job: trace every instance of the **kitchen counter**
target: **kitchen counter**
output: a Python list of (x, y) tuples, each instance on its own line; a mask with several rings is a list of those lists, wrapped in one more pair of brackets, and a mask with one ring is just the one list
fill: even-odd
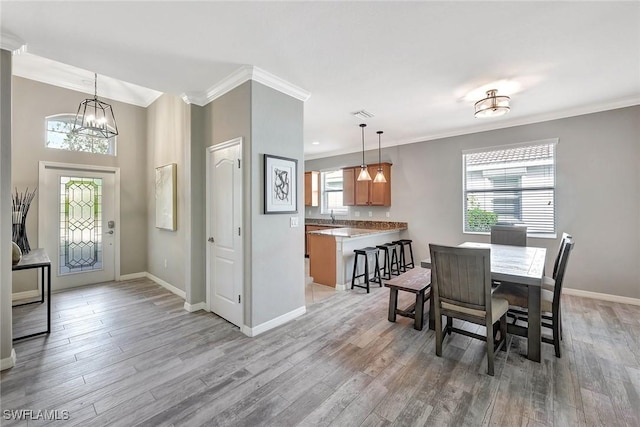
[(347, 227), (321, 229), (307, 232), (308, 238), (310, 273), (316, 283), (334, 287), (338, 290), (350, 289), (351, 280), (354, 258), (354, 250), (388, 243), (400, 239), (400, 233), (407, 228), (405, 223), (398, 227), (382, 229)]
[(305, 218), (305, 225), (320, 226), (338, 228), (343, 228), (345, 227), (363, 229), (391, 230), (396, 229), (407, 229), (409, 225), (405, 222), (378, 221), (370, 220), (336, 220), (335, 222), (329, 219), (315, 218)]
[(381, 229), (368, 229), (345, 227), (340, 228), (331, 228), (323, 230), (309, 231), (308, 234), (317, 234), (338, 237), (351, 238), (364, 236), (376, 234), (382, 234), (392, 232), (398, 232), (407, 228)]

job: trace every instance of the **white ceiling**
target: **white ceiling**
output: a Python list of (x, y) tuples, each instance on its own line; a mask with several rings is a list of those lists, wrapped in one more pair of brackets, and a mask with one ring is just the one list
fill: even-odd
[[(359, 120), (349, 114), (364, 108), (376, 116), (367, 120), (366, 149), (376, 148), (376, 130), (383, 130), (383, 147), (640, 104), (640, 2), (403, 2), (399, 1), (197, 2), (13, 2), (1, 1), (1, 33), (14, 35), (26, 41), (30, 54), (53, 60), (146, 88), (177, 95), (203, 93), (243, 66), (253, 65), (312, 93), (304, 111), (304, 139), (306, 159), (361, 150)], [(478, 96), (466, 97), (473, 89), (495, 87), (512, 98), (512, 111), (504, 117), (489, 119), (473, 118), (473, 105)], [(48, 74), (52, 66), (41, 67)], [(71, 71), (69, 79), (78, 79)], [(100, 76), (98, 92), (102, 94)]]

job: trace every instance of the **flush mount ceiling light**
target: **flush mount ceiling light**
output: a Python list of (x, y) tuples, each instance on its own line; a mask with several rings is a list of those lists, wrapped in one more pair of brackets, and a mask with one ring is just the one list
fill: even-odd
[(486, 92), (487, 97), (475, 103), (475, 117), (482, 118), (491, 117), (495, 117), (503, 115), (510, 111), (509, 103), (510, 99), (508, 96), (497, 96), (497, 89), (491, 89)]
[(384, 131), (377, 131), (377, 132), (379, 139), (379, 160), (377, 173), (373, 181), (375, 183), (386, 183), (387, 181), (384, 175), (381, 162), (381, 135)]
[(363, 123), (363, 124), (358, 125), (361, 127), (362, 133), (362, 159), (361, 170), (357, 178), (357, 181), (371, 181), (372, 179), (368, 171), (367, 165), (365, 164), (364, 155), (364, 129), (367, 125)]
[(94, 98), (90, 99), (86, 99), (80, 103), (73, 126), (72, 132), (79, 135), (109, 139), (110, 138), (118, 135), (118, 131), (116, 122), (111, 105), (99, 100), (97, 96), (97, 73), (94, 73)]

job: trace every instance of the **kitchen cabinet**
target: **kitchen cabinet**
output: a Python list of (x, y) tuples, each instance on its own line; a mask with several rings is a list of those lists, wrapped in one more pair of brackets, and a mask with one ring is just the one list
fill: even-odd
[(334, 225), (305, 225), (305, 255), (309, 255), (309, 253), (308, 232), (313, 231), (322, 230), (341, 227), (342, 226)]
[(305, 202), (305, 206), (310, 206), (315, 207), (319, 206), (319, 190), (320, 184), (319, 180), (320, 176), (320, 173), (316, 171), (309, 171), (304, 174), (305, 181), (304, 194)]
[(372, 181), (357, 181), (357, 177), (360, 171), (360, 167), (352, 167), (343, 169), (343, 204), (346, 206), (391, 206), (391, 163), (382, 163), (381, 166), (387, 182), (385, 183), (374, 183), (373, 180), (377, 174), (378, 164), (368, 165), (368, 171), (372, 178)]

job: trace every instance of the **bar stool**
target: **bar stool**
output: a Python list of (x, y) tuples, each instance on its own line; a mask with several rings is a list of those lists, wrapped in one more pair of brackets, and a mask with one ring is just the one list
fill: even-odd
[(383, 280), (390, 280), (392, 275), (400, 275), (400, 263), (398, 257), (397, 249), (399, 249), (399, 245), (395, 243), (384, 243), (386, 244), (375, 246), (383, 252), (384, 264), (382, 268)]
[[(382, 281), (380, 276), (380, 272), (378, 258), (378, 249), (373, 247), (366, 247), (366, 248), (354, 250), (355, 256), (352, 277), (351, 289), (358, 287), (366, 289), (368, 294), (370, 291), (370, 282), (379, 283), (382, 288)], [(368, 260), (369, 256), (374, 256), (375, 260), (375, 267), (373, 277), (371, 280), (369, 277), (369, 264)], [(357, 265), (359, 256), (364, 256), (364, 274), (357, 275)], [(355, 284), (356, 278), (364, 277), (365, 285)]]
[[(403, 272), (407, 272), (407, 269), (415, 267), (413, 254), (412, 249), (412, 239), (399, 239), (401, 240), (391, 242), (400, 245), (400, 266)], [(411, 260), (408, 263), (405, 254), (405, 246), (409, 246), (410, 256)]]

